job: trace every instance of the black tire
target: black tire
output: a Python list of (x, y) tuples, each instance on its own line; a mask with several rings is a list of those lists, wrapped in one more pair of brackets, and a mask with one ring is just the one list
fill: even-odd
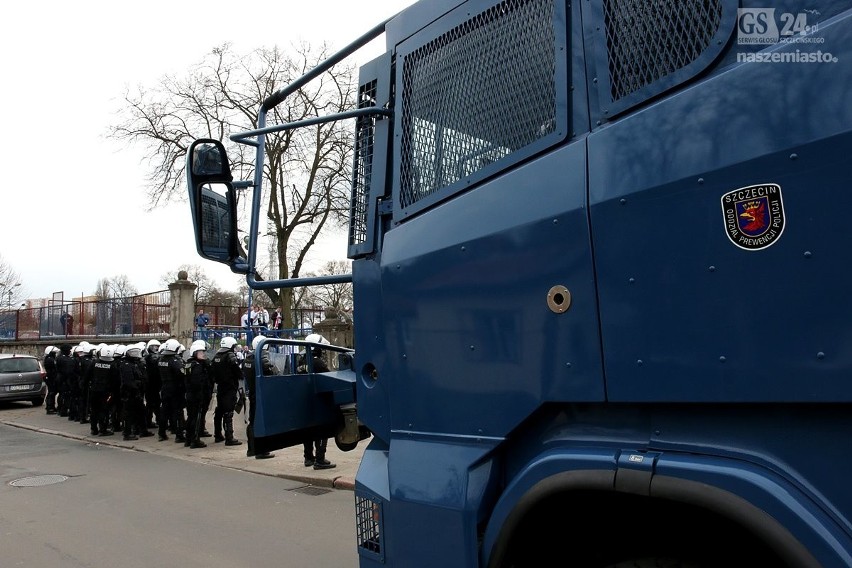
[(662, 558), (651, 557), (624, 561), (609, 565), (605, 568), (701, 568), (701, 565), (693, 562), (672, 558)]
[(341, 443), (335, 436), (335, 444), (338, 449), (344, 452), (348, 452), (354, 450), (357, 446), (357, 442), (347, 443)]
[(31, 401), (33, 406), (35, 407), (39, 407), (43, 405), (45, 400), (43, 397), (42, 398), (34, 399)]

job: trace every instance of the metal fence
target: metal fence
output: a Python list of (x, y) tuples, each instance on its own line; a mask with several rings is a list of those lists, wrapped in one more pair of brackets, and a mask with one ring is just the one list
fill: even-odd
[(0, 339), (15, 340), (48, 339), (54, 337), (89, 336), (154, 335), (169, 335), (171, 325), (170, 302), (170, 292), (166, 290), (136, 296), (95, 300), (80, 300), (64, 302), (50, 302), (45, 306), (10, 310), (0, 313)]
[[(37, 340), (57, 337), (66, 338), (77, 336), (93, 337), (104, 336), (171, 336), (170, 290), (163, 290), (135, 296), (97, 300), (79, 300), (64, 302), (50, 302), (45, 306), (0, 311), (0, 340)], [(219, 339), (225, 334), (243, 338), (253, 333), (241, 327), (241, 318), (249, 309), (244, 306), (219, 306), (200, 304), (195, 309), (203, 309), (209, 317), (209, 334), (211, 339)], [(323, 319), (324, 309), (319, 307), (293, 310), (293, 315), (297, 328), (293, 329), (266, 330), (263, 334), (272, 337), (297, 337), (309, 333), (314, 324)]]

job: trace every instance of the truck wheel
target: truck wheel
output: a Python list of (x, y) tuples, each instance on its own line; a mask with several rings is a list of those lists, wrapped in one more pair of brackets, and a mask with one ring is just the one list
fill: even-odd
[(340, 451), (346, 452), (354, 450), (357, 446), (357, 442), (347, 443), (340, 442), (335, 436), (335, 444)]
[(619, 562), (615, 564), (608, 565), (606, 568), (701, 568), (701, 565), (691, 561), (687, 561), (673, 558), (662, 558), (650, 557)]

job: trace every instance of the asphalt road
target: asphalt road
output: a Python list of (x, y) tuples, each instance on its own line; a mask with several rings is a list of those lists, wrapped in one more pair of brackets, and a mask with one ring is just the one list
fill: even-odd
[(318, 487), (294, 480), (284, 479), (81, 440), (65, 438), (0, 424), (0, 565), (5, 567), (122, 568), (180, 567), (184, 568), (345, 567), (358, 565), (354, 528), (354, 501), (352, 491)]

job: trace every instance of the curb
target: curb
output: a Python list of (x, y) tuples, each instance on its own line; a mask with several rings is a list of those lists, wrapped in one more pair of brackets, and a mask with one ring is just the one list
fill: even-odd
[(118, 440), (104, 437), (83, 435), (34, 426), (18, 422), (0, 420), (0, 423), (17, 428), (107, 446), (147, 453), (155, 453), (177, 459), (210, 465), (262, 475), (295, 481), (318, 487), (324, 487), (343, 490), (354, 490), (355, 484), (354, 479), (344, 476), (334, 478), (330, 480), (306, 475), (293, 475), (278, 473), (272, 473), (245, 466), (237, 466), (218, 462), (207, 457), (195, 459), (180, 455), (152, 452), (145, 448), (123, 440), (118, 434)]

